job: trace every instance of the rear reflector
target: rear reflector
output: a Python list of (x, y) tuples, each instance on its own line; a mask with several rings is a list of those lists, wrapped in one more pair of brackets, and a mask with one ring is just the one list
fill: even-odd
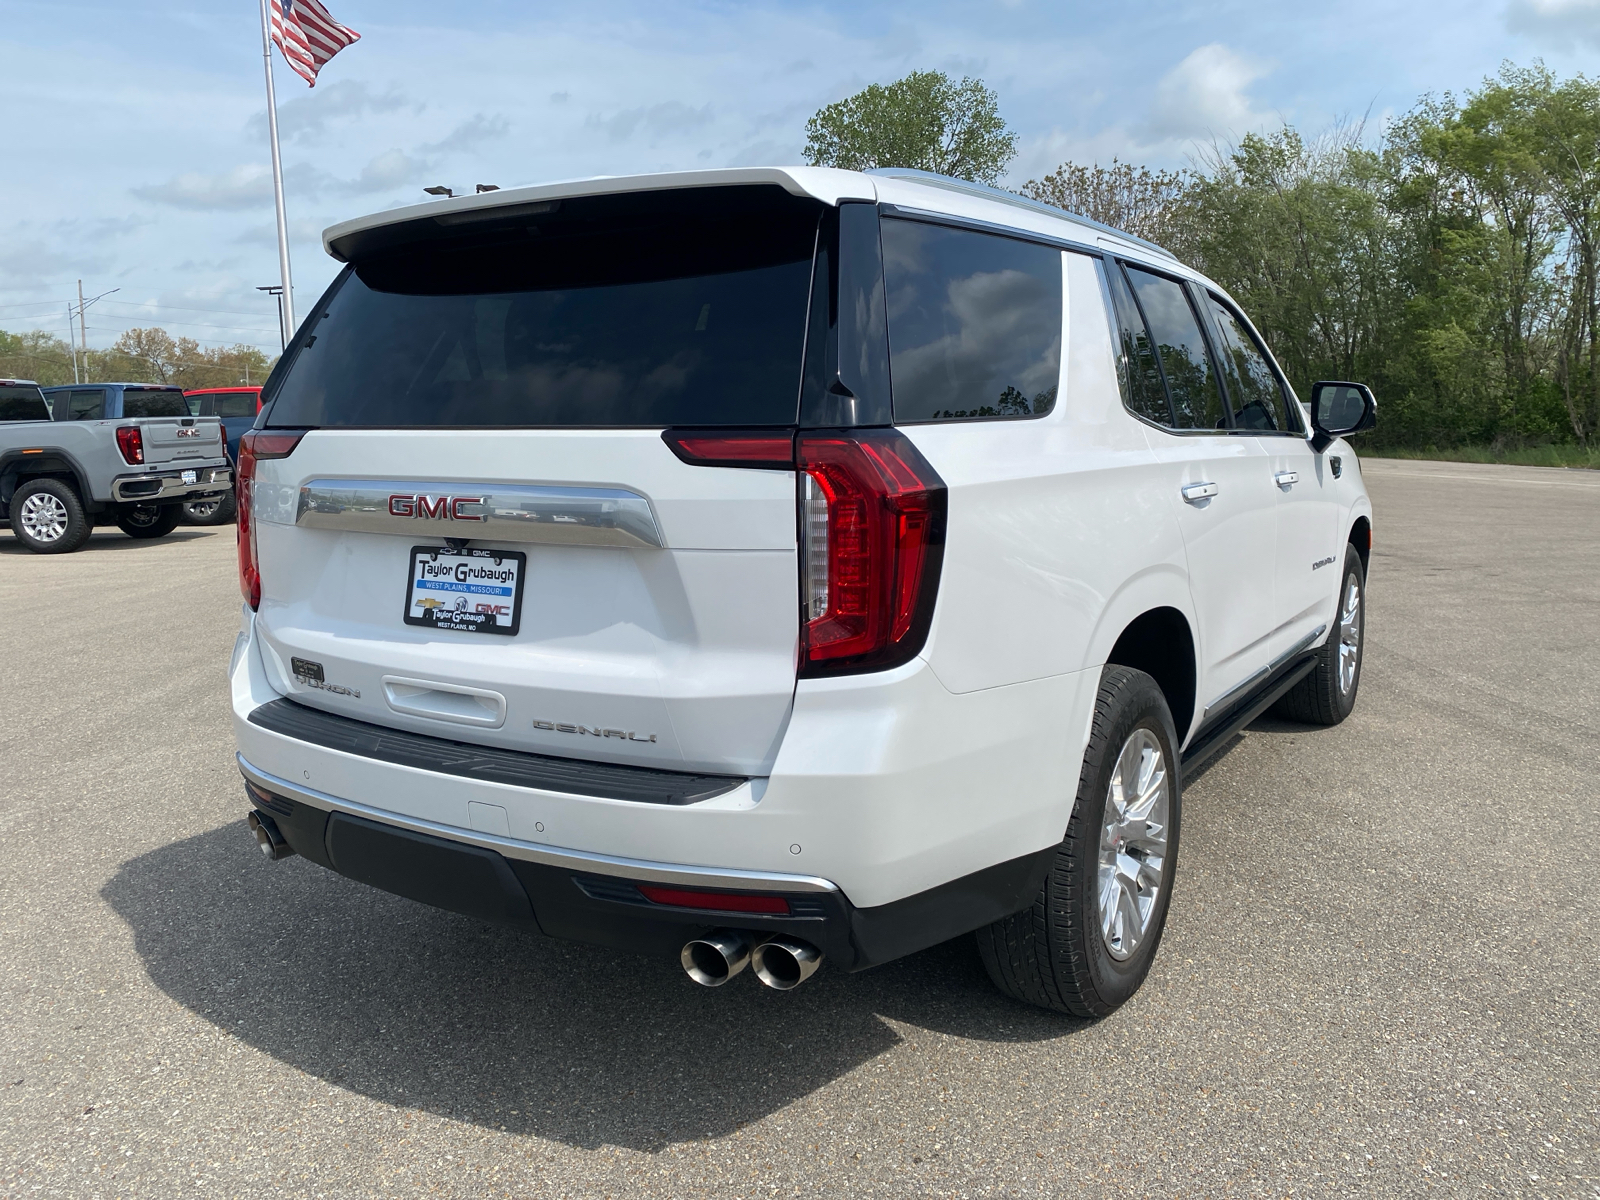
[(287, 458), (305, 435), (305, 430), (283, 431), (250, 430), (240, 440), (236, 480), (236, 529), (241, 593), (253, 610), (259, 607), (261, 591), (256, 540), (256, 524), (251, 518), (251, 493), (257, 461)]
[(140, 429), (136, 426), (126, 426), (115, 429), (115, 438), (119, 449), (125, 461), (131, 465), (143, 464), (142, 437)]
[(942, 480), (905, 436), (893, 428), (801, 434), (797, 454), (801, 474), (800, 519), (802, 534), (802, 676), (832, 675), (884, 669), (910, 661), (925, 645), (941, 573), (948, 497)]
[(794, 466), (793, 434), (786, 431), (705, 431), (667, 430), (662, 435), (665, 442), (681, 460), (692, 465), (792, 470)]
[(684, 890), (639, 883), (638, 890), (654, 904), (719, 911), (787, 915), (790, 911), (787, 900), (779, 896)]

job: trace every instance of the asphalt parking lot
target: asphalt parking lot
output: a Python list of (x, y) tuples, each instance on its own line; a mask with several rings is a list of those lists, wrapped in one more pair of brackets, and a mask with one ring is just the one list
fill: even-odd
[(1600, 474), (1369, 460), (1366, 471), (1377, 512), (1364, 684), (1355, 715), (1332, 731), (1261, 721), (1188, 785), (1182, 855), (1167, 938), (1144, 992), (1112, 1018), (1090, 1025), (1018, 1006), (993, 992), (967, 938), (855, 977), (826, 969), (798, 992), (778, 995), (744, 977), (715, 992), (695, 987), (676, 965), (528, 937), (374, 892), (297, 859), (268, 865), (245, 832), (223, 673), (239, 620), (232, 530), (183, 529), (155, 544), (100, 531), (78, 555), (37, 558), (0, 534), (0, 643), (7, 731), (0, 749), (0, 1192), (7, 1196), (954, 1196), (1436, 1194), (1600, 1196), (1600, 864)]

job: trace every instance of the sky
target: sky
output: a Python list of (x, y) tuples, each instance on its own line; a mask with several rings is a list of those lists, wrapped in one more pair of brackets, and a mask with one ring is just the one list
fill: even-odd
[[(304, 313), (338, 270), (321, 249), (320, 230), (342, 219), (424, 200), (423, 186), (520, 185), (593, 175), (801, 161), (805, 122), (821, 106), (920, 68), (979, 77), (994, 89), (1020, 147), (1007, 181), (1012, 187), (1071, 161), (1183, 167), (1196, 146), (1289, 122), (1308, 132), (1363, 118), (1373, 136), (1426, 92), (1469, 91), (1508, 60), (1523, 66), (1541, 58), (1560, 75), (1600, 72), (1600, 0), (1378, 0), (1096, 4), (1006, 0), (810, 3), (589, 0), (579, 6), (480, 0), (470, 5), (408, 0), (325, 0), (336, 18), (363, 34), (308, 87), (274, 55), (297, 308)], [(66, 331), (67, 301), (117, 290), (88, 309), (88, 344), (107, 347), (128, 327), (156, 325), (211, 345), (245, 342), (278, 351), (275, 302), (255, 288), (278, 282), (258, 4), (253, 0), (137, 5), (53, 0), (4, 0), (0, 47), (9, 83), (0, 95), (0, 329)]]

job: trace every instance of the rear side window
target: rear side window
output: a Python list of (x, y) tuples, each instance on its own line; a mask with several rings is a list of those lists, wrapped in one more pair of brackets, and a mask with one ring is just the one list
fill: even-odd
[(58, 392), (54, 394), (54, 418), (59, 421), (100, 420), (104, 418), (105, 394), (104, 389), (75, 389), (69, 392)]
[(50, 421), (50, 412), (41, 390), (36, 387), (10, 386), (0, 386), (0, 422), (39, 421)]
[(229, 418), (251, 416), (256, 414), (256, 401), (253, 393), (214, 393), (204, 396), (205, 407), (201, 410), (203, 414)]
[(180, 390), (167, 391), (126, 389), (123, 396), (123, 418), (182, 417), (191, 415), (187, 401)]
[(887, 217), (881, 226), (889, 332), (893, 411), (896, 422), (1038, 416), (1050, 412), (1055, 404), (1060, 372), (1062, 313), (1062, 251), (1006, 237)]
[(1172, 427), (1174, 423), (1161, 374), (1147, 330), (1126, 278), (1119, 266), (1112, 264), (1106, 274), (1117, 318), (1119, 346), (1119, 362), (1127, 404), (1131, 411), (1158, 425)]
[(1181, 284), (1169, 278), (1129, 266), (1126, 271), (1144, 318), (1168, 392), (1173, 413), (1173, 427), (1180, 429), (1226, 429), (1227, 425), (1216, 375), (1195, 313)]
[(1220, 340), (1219, 353), (1235, 426), (1244, 430), (1262, 431), (1301, 432), (1277, 376), (1248, 329), (1234, 311), (1217, 297), (1208, 294), (1207, 298)]
[(272, 426), (369, 427), (784, 425), (796, 423), (812, 266), (820, 209), (786, 200), (764, 211), (650, 212), (564, 202), (501, 228), (407, 245), (359, 258), (309, 318), (311, 329), (269, 399)]

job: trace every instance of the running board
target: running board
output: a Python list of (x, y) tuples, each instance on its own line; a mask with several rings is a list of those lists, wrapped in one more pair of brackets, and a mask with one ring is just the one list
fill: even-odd
[(1316, 651), (1295, 662), (1291, 663), (1266, 681), (1259, 690), (1237, 704), (1229, 715), (1222, 716), (1215, 725), (1203, 726), (1183, 753), (1181, 761), (1185, 772), (1191, 770), (1223, 748), (1234, 735), (1251, 723), (1314, 669), (1316, 662)]

